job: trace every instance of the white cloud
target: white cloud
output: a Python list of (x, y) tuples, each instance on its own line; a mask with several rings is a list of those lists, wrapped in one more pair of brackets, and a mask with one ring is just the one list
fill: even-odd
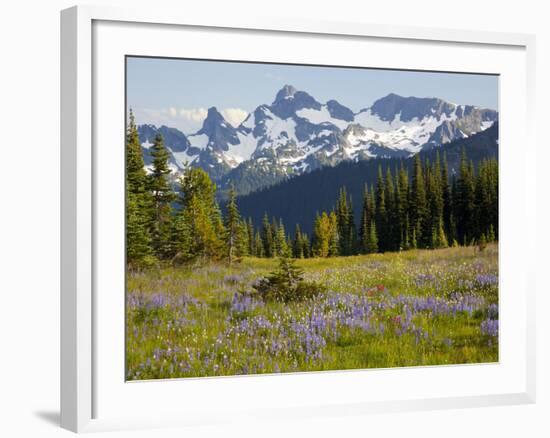
[(182, 108), (179, 111), (180, 116), (191, 121), (198, 122), (202, 122), (207, 116), (207, 110), (204, 108), (194, 108), (190, 109)]
[[(206, 108), (200, 108), (169, 107), (161, 109), (147, 109), (135, 108), (134, 113), (138, 124), (152, 124), (158, 126), (164, 125), (178, 129), (186, 134), (190, 134), (199, 130), (207, 116), (208, 112)], [(239, 108), (225, 108), (220, 111), (228, 123), (236, 127), (247, 117), (248, 112)]]
[(226, 108), (221, 111), (222, 115), (229, 123), (235, 127), (237, 127), (245, 120), (248, 115), (248, 112), (242, 109), (238, 108)]
[(207, 110), (204, 108), (187, 108), (169, 107), (160, 109), (140, 108), (136, 108), (134, 112), (138, 124), (152, 124), (158, 126), (164, 125), (178, 129), (186, 134), (194, 133), (202, 127), (202, 124), (207, 115)]

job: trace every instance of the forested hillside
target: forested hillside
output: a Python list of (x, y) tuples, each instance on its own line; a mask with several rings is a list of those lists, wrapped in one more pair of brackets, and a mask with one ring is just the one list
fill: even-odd
[[(358, 227), (360, 219), (365, 185), (372, 186), (376, 184), (379, 168), (384, 176), (389, 168), (395, 176), (397, 169), (403, 167), (410, 176), (415, 158), (403, 159), (385, 159), (381, 158), (354, 162), (346, 161), (334, 167), (325, 167), (280, 183), (262, 190), (238, 198), (239, 209), (243, 217), (251, 218), (255, 226), (259, 226), (266, 212), (270, 218), (282, 219), (285, 225), (292, 228), (297, 222), (302, 227), (302, 231), (309, 233), (313, 231), (315, 215), (319, 212), (332, 210), (339, 196), (340, 189), (344, 186), (353, 205), (355, 220)], [(422, 161), (434, 162), (438, 154), (445, 155), (448, 166), (449, 183), (459, 171), (461, 156), (463, 149), (476, 170), (483, 159), (498, 159), (498, 122), (491, 127), (468, 138), (451, 142), (440, 147), (421, 152), (419, 156)]]

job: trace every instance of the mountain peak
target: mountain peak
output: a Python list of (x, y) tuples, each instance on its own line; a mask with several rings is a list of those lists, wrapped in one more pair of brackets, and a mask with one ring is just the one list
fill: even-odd
[(275, 100), (271, 106), (270, 109), (274, 114), (283, 119), (295, 116), (296, 111), (306, 108), (321, 110), (321, 104), (314, 99), (311, 95), (303, 91), (299, 91), (294, 87), (290, 85), (285, 85), (277, 94)]
[(431, 116), (435, 117), (439, 120), (442, 115), (450, 116), (455, 108), (455, 105), (438, 98), (428, 97), (406, 97), (398, 95), (394, 93), (391, 93), (386, 96), (375, 101), (370, 109), (372, 113), (378, 115), (383, 121), (392, 121), (399, 113), (401, 121), (407, 122), (417, 118), (420, 120), (425, 117)]
[(207, 117), (204, 120), (202, 128), (199, 132), (201, 133), (205, 133), (208, 135), (215, 131), (221, 127), (225, 127), (229, 125), (228, 124), (223, 116), (214, 105), (208, 109)]
[(275, 101), (275, 102), (290, 98), (291, 98), (296, 94), (297, 90), (294, 86), (290, 85), (286, 84), (288, 85), (284, 85), (284, 87), (279, 90), (276, 96)]
[(213, 118), (211, 117), (219, 118), (223, 118), (222, 114), (219, 112), (215, 106), (213, 106), (209, 108), (207, 114), (207, 118)]

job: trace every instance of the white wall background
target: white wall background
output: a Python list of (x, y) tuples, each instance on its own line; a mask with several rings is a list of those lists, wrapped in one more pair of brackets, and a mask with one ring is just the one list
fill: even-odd
[[(59, 379), (59, 37), (59, 10), (73, 5), (73, 0), (3, 2), (0, 17), (0, 219), (0, 435), (8, 437), (35, 437), (68, 436), (69, 432), (58, 429)], [(453, 2), (437, 0), (397, 0), (368, 2), (364, 0), (310, 1), (285, 0), (253, 1), (246, 0), (189, 2), (162, 0), (95, 1), (99, 4), (151, 7), (176, 7), (208, 11), (219, 10), (226, 16), (271, 14), (285, 17), (365, 22), (535, 33), (538, 39), (537, 67), (538, 123), (539, 153), (532, 166), (538, 172), (539, 204), (538, 218), (540, 226), (549, 223), (547, 166), (550, 162), (550, 145), (546, 143), (550, 69), (550, 30), (545, 2), (534, 0), (515, 2), (464, 0)], [(207, 427), (190, 430), (168, 430), (112, 433), (106, 436), (237, 436), (241, 437), (318, 436), (405, 436), (409, 437), (550, 436), (549, 322), (550, 292), (545, 282), (549, 259), (546, 249), (550, 241), (547, 234), (541, 234), (536, 255), (531, 255), (538, 266), (538, 401), (537, 405), (338, 418), (329, 418), (271, 424), (236, 424), (225, 427)], [(517, 154), (522, 153), (522, 144), (517, 144)]]

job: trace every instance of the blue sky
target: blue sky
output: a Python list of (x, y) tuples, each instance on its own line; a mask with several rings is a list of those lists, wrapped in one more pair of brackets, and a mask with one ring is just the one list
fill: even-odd
[(208, 108), (215, 105), (231, 124), (237, 124), (259, 105), (272, 102), (278, 90), (287, 84), (307, 92), (322, 103), (333, 98), (354, 111), (370, 106), (375, 100), (393, 92), (404, 96), (437, 97), (459, 104), (470, 104), (498, 110), (498, 77), (485, 75), (346, 68), (244, 63), (174, 59), (129, 57), (127, 61), (127, 104), (134, 110), (138, 123), (164, 124), (180, 129), (187, 134), (200, 129)]

